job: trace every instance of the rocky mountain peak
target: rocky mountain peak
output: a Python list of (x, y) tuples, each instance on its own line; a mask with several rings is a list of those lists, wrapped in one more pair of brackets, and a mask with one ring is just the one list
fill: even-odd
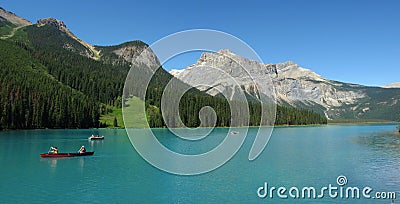
[(237, 55), (230, 50), (226, 49), (222, 49), (215, 53), (209, 52), (204, 52), (195, 64), (188, 67), (190, 68), (198, 66), (205, 66), (216, 67), (222, 69), (230, 69), (227, 71), (231, 72), (235, 71), (236, 72), (242, 72), (243, 68), (248, 69), (254, 70), (264, 66), (264, 65), (256, 61), (245, 58), (241, 56)]
[(51, 17), (49, 18), (45, 18), (41, 19), (36, 22), (37, 26), (41, 27), (42, 26), (49, 25), (54, 27), (61, 31), (68, 33), (70, 32), (67, 28), (64, 22)]
[(231, 55), (235, 55), (231, 50), (227, 49), (221, 49), (223, 50), (219, 50), (218, 53), (222, 54)]
[(298, 67), (300, 66), (296, 63), (292, 61), (286, 61), (288, 62), (284, 62), (276, 64), (277, 65), (277, 69), (282, 70), (280, 69), (294, 67)]
[(302, 78), (302, 79), (326, 82), (327, 80), (315, 72), (309, 69), (301, 67), (297, 63), (290, 61), (289, 61), (281, 63), (275, 64), (277, 73), (280, 77), (281, 78), (287, 78), (298, 79)]
[(1, 17), (9, 21), (13, 24), (17, 26), (24, 26), (31, 25), (33, 24), (29, 21), (25, 19), (20, 17), (13, 13), (8, 11), (1, 7), (0, 8), (0, 17)]
[(235, 56), (235, 54), (231, 51), (227, 49), (223, 49), (225, 50), (219, 50), (219, 51), (215, 53), (211, 52), (203, 52), (200, 57), (196, 63), (196, 65), (199, 65), (213, 61), (215, 61), (219, 56), (219, 58), (223, 58), (223, 56)]
[(142, 42), (136, 42), (135, 41), (131, 42), (125, 43), (121, 45), (116, 49), (112, 51), (115, 54), (131, 64), (131, 65), (135, 65), (137, 66), (141, 64), (144, 64), (149, 67), (159, 67), (160, 63), (157, 57), (151, 49), (147, 45)]

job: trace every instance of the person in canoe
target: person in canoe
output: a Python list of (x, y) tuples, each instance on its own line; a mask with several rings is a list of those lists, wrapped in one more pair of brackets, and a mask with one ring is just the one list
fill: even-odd
[(58, 148), (56, 147), (52, 147), (51, 145), (49, 153), (54, 154), (58, 154)]
[(85, 147), (83, 146), (79, 149), (78, 153), (85, 153), (86, 151)]

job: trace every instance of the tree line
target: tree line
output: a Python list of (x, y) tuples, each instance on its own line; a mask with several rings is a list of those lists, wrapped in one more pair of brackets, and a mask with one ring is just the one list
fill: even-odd
[[(186, 127), (199, 127), (201, 123), (199, 116), (199, 113), (202, 108), (206, 106), (212, 107), (217, 116), (216, 124), (214, 125), (221, 127), (228, 127), (232, 125), (231, 122), (232, 115), (231, 107), (235, 108), (235, 112), (239, 115), (235, 115), (236, 126), (259, 126), (261, 121), (262, 106), (261, 102), (247, 101), (249, 102), (237, 101), (228, 102), (225, 98), (215, 97), (207, 95), (198, 95), (188, 92), (183, 95), (179, 102), (179, 106), (178, 110), (170, 109), (164, 110), (166, 118), (163, 118), (161, 112), (162, 112), (161, 108), (155, 109), (148, 108), (152, 106), (160, 107), (160, 93), (159, 89), (147, 89), (146, 108), (149, 119), (149, 123), (150, 127), (165, 127), (166, 125), (165, 119), (169, 121), (169, 126), (174, 127), (178, 127), (178, 118), (171, 112), (179, 111), (179, 118)], [(269, 118), (270, 122), (262, 123), (265, 125), (297, 125), (320, 124), (327, 124), (327, 119), (319, 114), (309, 110), (276, 105), (276, 111), (271, 108), (266, 108), (269, 113), (265, 115)], [(248, 112), (242, 109), (248, 107)], [(207, 118), (205, 118), (207, 125)], [(266, 106), (269, 104), (263, 104)]]

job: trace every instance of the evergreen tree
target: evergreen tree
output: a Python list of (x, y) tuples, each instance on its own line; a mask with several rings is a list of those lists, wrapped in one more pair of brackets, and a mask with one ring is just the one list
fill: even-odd
[(114, 117), (113, 125), (114, 127), (118, 127), (118, 124), (117, 119), (118, 118)]

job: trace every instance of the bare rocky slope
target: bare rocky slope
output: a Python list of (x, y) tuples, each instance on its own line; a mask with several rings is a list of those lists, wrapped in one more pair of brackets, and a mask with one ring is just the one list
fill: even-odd
[(5, 19), (13, 24), (17, 26), (24, 26), (31, 25), (33, 24), (29, 21), (23, 18), (22, 18), (11, 12), (7, 11), (4, 9), (0, 7), (0, 17), (4, 18)]
[[(373, 119), (398, 120), (400, 115), (399, 108), (400, 89), (387, 89), (376, 87), (370, 87), (354, 84), (343, 83), (326, 79), (309, 69), (304, 68), (293, 62), (287, 62), (275, 64), (262, 64), (242, 57), (235, 54), (228, 50), (222, 50), (216, 53), (205, 52), (195, 64), (188, 66), (184, 71), (178, 71), (174, 70), (171, 74), (192, 86), (197, 86), (201, 90), (206, 90), (209, 94), (214, 95), (221, 93), (228, 94), (230, 98), (235, 92), (235, 82), (248, 94), (257, 98), (257, 91), (270, 95), (270, 87), (273, 83), (275, 90), (276, 98), (279, 104), (296, 107), (311, 109), (325, 115), (329, 119)], [(206, 82), (213, 83), (213, 88), (206, 86), (199, 86), (199, 84)], [(261, 90), (255, 90), (254, 82), (260, 84), (257, 88)], [(210, 66), (219, 69), (209, 69)], [(250, 78), (248, 72), (254, 77)]]

